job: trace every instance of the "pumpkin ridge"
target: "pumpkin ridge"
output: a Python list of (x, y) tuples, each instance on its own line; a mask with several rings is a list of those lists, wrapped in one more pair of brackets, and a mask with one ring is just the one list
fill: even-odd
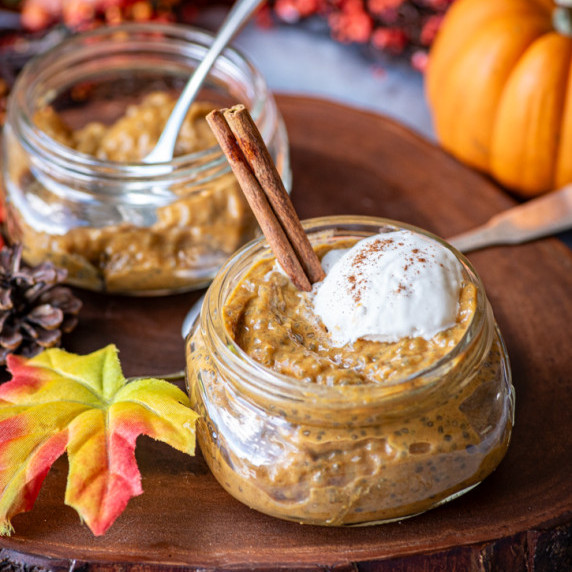
[(572, 181), (572, 155), (569, 150), (572, 148), (572, 61), (568, 69), (562, 114), (561, 126), (557, 150), (556, 163), (553, 184), (553, 188), (557, 189)]
[(572, 55), (572, 42), (553, 31), (533, 41), (511, 73), (499, 105), (491, 147), (491, 173), (502, 183), (510, 188), (516, 188), (526, 195), (538, 194), (553, 187), (559, 133), (558, 126), (561, 120), (564, 107), (564, 92), (562, 77), (568, 78), (569, 62)]
[(473, 40), (459, 56), (452, 67), (443, 87), (443, 100), (435, 107), (434, 120), (436, 133), (443, 146), (459, 158), (473, 166), (485, 170), (490, 166), (490, 149), (496, 111), (505, 85), (515, 64), (533, 40), (549, 30), (547, 19), (531, 16), (516, 23), (512, 16), (498, 17), (485, 28), (473, 35)]
[(475, 34), (483, 27), (491, 23), (496, 19), (508, 16), (518, 18), (521, 14), (544, 18), (547, 22), (547, 29), (550, 29), (550, 12), (536, 5), (532, 8), (528, 0), (463, 0), (456, 0), (449, 9), (442, 24), (441, 31), (437, 36), (431, 49), (426, 78), (426, 91), (428, 99), (432, 104), (437, 105), (442, 92), (443, 83), (455, 61), (460, 60), (459, 55), (473, 40)]

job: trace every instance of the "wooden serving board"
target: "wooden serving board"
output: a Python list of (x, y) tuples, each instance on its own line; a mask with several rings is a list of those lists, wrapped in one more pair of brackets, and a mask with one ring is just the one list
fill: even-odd
[[(485, 285), (511, 356), (516, 394), (516, 422), (509, 452), (496, 472), (470, 493), (442, 507), (400, 523), (358, 528), (330, 528), (298, 525), (259, 514), (230, 497), (211, 476), (199, 452), (193, 459), (143, 437), (138, 442), (137, 455), (145, 493), (131, 501), (123, 514), (103, 537), (95, 537), (63, 503), (67, 461), (61, 458), (50, 471), (34, 510), (14, 518), (15, 535), (0, 540), (0, 555), (8, 569), (155, 570), (190, 569), (333, 570), (566, 570), (572, 568), (572, 353), (570, 349), (572, 314), (572, 252), (556, 238), (521, 246), (493, 248), (470, 255)], [(513, 200), (485, 178), (460, 164), (448, 155), (391, 120), (324, 101), (285, 96), (278, 98), (291, 141), (294, 182), (293, 199), (302, 218), (335, 214), (362, 214), (383, 216), (414, 224), (447, 237), (484, 222), (493, 214), (513, 205)], [(157, 375), (184, 367), (180, 329), (185, 313), (200, 293), (153, 299), (111, 297), (80, 292), (85, 304), (78, 329), (64, 342), (68, 350), (84, 354), (111, 342), (117, 343), (126, 375)]]

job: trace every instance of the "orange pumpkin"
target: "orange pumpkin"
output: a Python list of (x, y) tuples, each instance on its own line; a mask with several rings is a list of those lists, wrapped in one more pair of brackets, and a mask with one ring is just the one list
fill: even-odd
[(556, 6), (551, 0), (456, 0), (448, 12), (430, 54), (426, 78), (427, 97), (432, 113), (437, 137), (443, 147), (461, 160), (490, 174), (502, 184), (524, 197), (531, 197), (572, 182), (572, 66), (572, 19), (569, 8)]

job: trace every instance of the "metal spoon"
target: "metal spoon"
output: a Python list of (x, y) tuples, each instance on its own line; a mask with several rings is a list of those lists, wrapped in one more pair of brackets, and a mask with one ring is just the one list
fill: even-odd
[(205, 79), (217, 58), (237, 32), (263, 0), (237, 0), (228, 14), (206, 55), (197, 67), (184, 88), (167, 122), (155, 147), (142, 161), (146, 163), (159, 163), (168, 162), (172, 159), (177, 138), (182, 124), (189, 109)]
[(511, 244), (519, 244), (529, 241), (561, 232), (572, 228), (572, 185), (568, 185), (563, 188), (504, 211), (494, 216), (486, 223), (469, 231), (446, 240), (462, 252), (468, 252), (494, 245)]

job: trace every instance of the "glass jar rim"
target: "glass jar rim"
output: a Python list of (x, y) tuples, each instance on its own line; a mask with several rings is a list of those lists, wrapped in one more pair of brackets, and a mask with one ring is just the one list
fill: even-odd
[[(395, 228), (410, 230), (433, 239), (452, 252), (462, 265), (466, 276), (475, 285), (477, 294), (477, 306), (470, 323), (459, 341), (449, 352), (426, 368), (384, 384), (362, 384), (329, 386), (311, 383), (271, 370), (250, 357), (233, 339), (223, 323), (221, 310), (226, 298), (232, 290), (230, 281), (239, 279), (240, 275), (256, 260), (273, 256), (264, 237), (259, 237), (245, 245), (232, 256), (220, 270), (207, 291), (199, 317), (189, 335), (189, 340), (197, 327), (210, 336), (214, 343), (214, 358), (219, 366), (239, 374), (241, 381), (255, 393), (271, 394), (284, 399), (311, 401), (317, 403), (322, 403), (327, 407), (334, 405), (340, 406), (379, 402), (435, 387), (454, 361), (470, 349), (490, 318), (490, 306), (484, 292), (484, 287), (477, 273), (468, 259), (444, 240), (424, 229), (402, 222), (380, 217), (346, 215), (314, 218), (301, 221), (310, 239), (336, 229), (358, 232), (358, 227), (381, 230)], [(482, 347), (482, 355), (489, 349)]]
[[(97, 57), (96, 46), (103, 47), (103, 55), (109, 55), (115, 44), (102, 41), (97, 45), (92, 42), (97, 39), (102, 40), (117, 39), (116, 49), (124, 48), (129, 39), (146, 35), (160, 36), (161, 40), (148, 45), (157, 49), (171, 42), (182, 42), (199, 46), (206, 51), (214, 39), (214, 34), (209, 31), (188, 25), (169, 23), (128, 23), (107, 27), (102, 27), (71, 36), (30, 60), (21, 71), (11, 92), (8, 110), (10, 117), (14, 116), (14, 108), (18, 108), (18, 121), (12, 121), (20, 130), (24, 144), (31, 148), (38, 150), (56, 164), (76, 174), (83, 174), (95, 171), (103, 178), (152, 180), (175, 174), (179, 177), (187, 174), (189, 170), (195, 172), (222, 166), (227, 170), (224, 156), (216, 144), (206, 149), (175, 157), (167, 163), (148, 164), (141, 161), (121, 162), (100, 159), (70, 148), (37, 129), (33, 121), (35, 88), (54, 65), (63, 66), (62, 56), (67, 56), (66, 65), (77, 63), (89, 49), (89, 57)], [(258, 121), (262, 116), (264, 103), (271, 93), (262, 75), (250, 60), (237, 48), (229, 45), (220, 56), (208, 76), (220, 65), (242, 65), (249, 75), (254, 93), (251, 111), (254, 120)]]

